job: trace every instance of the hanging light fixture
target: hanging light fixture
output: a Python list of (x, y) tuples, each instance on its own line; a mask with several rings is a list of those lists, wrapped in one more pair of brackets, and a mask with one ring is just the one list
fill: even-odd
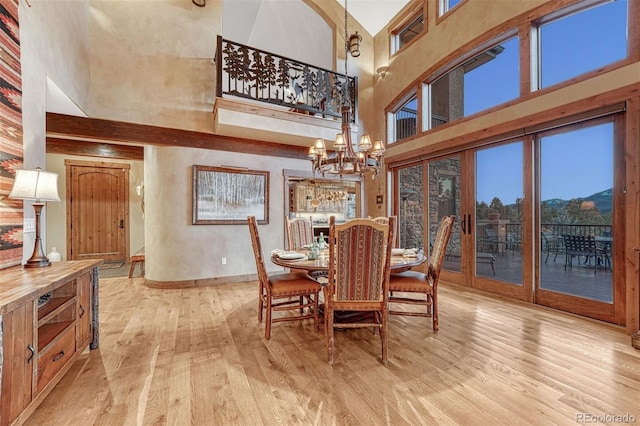
[(358, 144), (358, 151), (355, 153), (351, 138), (351, 103), (349, 94), (348, 63), (348, 56), (350, 52), (354, 57), (360, 56), (360, 42), (362, 38), (357, 32), (349, 38), (347, 23), (348, 18), (347, 5), (347, 0), (345, 0), (344, 11), (345, 60), (345, 83), (343, 87), (343, 103), (341, 107), (342, 122), (341, 131), (336, 137), (333, 148), (335, 153), (329, 156), (324, 139), (317, 139), (310, 148), (308, 156), (311, 161), (314, 174), (318, 172), (324, 176), (326, 173), (342, 175), (347, 174), (358, 174), (363, 175), (372, 170), (374, 179), (381, 170), (385, 148), (382, 140), (376, 140), (373, 144), (368, 134), (362, 134)]
[(356, 30), (355, 34), (352, 34), (349, 38), (348, 44), (350, 53), (351, 53), (352, 57), (359, 57), (360, 55), (360, 44), (362, 40), (362, 36), (359, 35), (357, 31)]

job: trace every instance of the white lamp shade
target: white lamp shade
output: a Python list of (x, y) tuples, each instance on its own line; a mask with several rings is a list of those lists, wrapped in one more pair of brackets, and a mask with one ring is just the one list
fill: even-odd
[(14, 199), (35, 200), (38, 202), (51, 201), (60, 201), (57, 184), (58, 177), (57, 173), (41, 171), (38, 167), (36, 170), (17, 170), (13, 187), (9, 197)]
[(324, 140), (320, 138), (315, 140), (314, 146), (314, 150), (316, 154), (323, 155), (321, 154), (326, 154), (326, 148)]
[(361, 151), (369, 152), (372, 148), (372, 143), (369, 135), (367, 134), (363, 134), (360, 139), (358, 147)]
[(335, 150), (340, 152), (346, 150), (346, 144), (344, 136), (342, 133), (338, 133), (335, 140), (334, 147)]

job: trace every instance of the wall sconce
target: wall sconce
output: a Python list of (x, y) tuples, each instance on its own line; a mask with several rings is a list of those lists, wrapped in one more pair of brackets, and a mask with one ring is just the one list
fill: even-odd
[(359, 35), (357, 31), (349, 37), (348, 44), (350, 53), (352, 57), (356, 57), (360, 56), (360, 45), (362, 40), (362, 36)]
[(389, 67), (387, 66), (381, 66), (376, 69), (376, 73), (377, 73), (379, 77), (384, 78), (386, 75), (389, 69)]
[(35, 238), (33, 254), (23, 267), (29, 268), (50, 266), (50, 260), (45, 256), (42, 246), (40, 236), (40, 215), (46, 201), (60, 201), (57, 185), (58, 174), (50, 172), (43, 172), (39, 167), (34, 170), (17, 170), (15, 180), (9, 198), (27, 200), (36, 200), (32, 203), (35, 213)]

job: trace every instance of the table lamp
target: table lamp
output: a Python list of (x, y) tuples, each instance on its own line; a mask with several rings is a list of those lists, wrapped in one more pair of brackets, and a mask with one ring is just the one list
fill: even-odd
[(40, 215), (46, 201), (60, 201), (57, 185), (58, 174), (56, 173), (42, 171), (39, 167), (34, 170), (17, 170), (15, 180), (9, 198), (27, 200), (35, 200), (32, 204), (35, 212), (35, 237), (34, 248), (32, 256), (24, 265), (25, 268), (32, 268), (49, 266), (50, 262), (43, 252), (40, 236)]

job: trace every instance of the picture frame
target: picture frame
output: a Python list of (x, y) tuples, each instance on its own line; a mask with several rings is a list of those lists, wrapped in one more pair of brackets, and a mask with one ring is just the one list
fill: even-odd
[(240, 168), (193, 165), (192, 224), (200, 225), (247, 224), (247, 216), (255, 216), (258, 224), (269, 224), (269, 172), (244, 169)]

